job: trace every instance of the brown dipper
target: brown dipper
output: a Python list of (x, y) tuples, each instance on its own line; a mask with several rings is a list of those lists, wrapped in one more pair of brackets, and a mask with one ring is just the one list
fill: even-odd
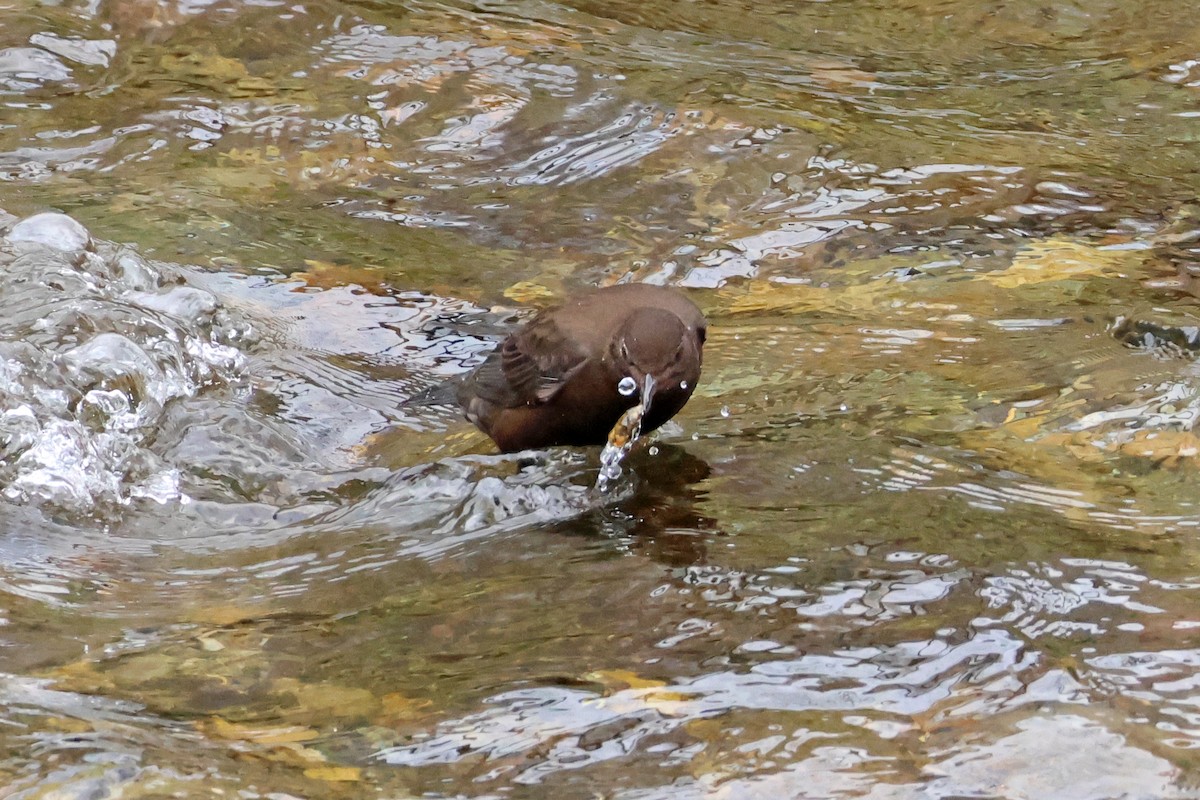
[(468, 419), (490, 436), (503, 453), (559, 445), (601, 445), (624, 412), (640, 402), (645, 406), (640, 430), (648, 432), (662, 425), (683, 407), (697, 386), (707, 323), (696, 305), (675, 289), (647, 284), (626, 284), (592, 290), (556, 307), (544, 310), (498, 345), (458, 388), (457, 398)]

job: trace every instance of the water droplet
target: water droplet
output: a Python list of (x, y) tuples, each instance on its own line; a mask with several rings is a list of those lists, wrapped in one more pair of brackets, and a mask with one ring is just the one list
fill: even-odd
[(731, 412), (728, 406), (723, 406), (720, 411), (720, 415), (725, 418), (730, 418)]
[(624, 396), (631, 396), (636, 392), (637, 388), (636, 382), (632, 377), (626, 376), (618, 383), (618, 391)]
[(621, 447), (616, 446), (611, 443), (605, 445), (600, 457), (601, 465), (596, 486), (597, 491), (603, 494), (607, 494), (621, 478), (623, 473), (621, 462), (632, 445), (632, 439)]
[(605, 486), (607, 488), (607, 482), (611, 482), (619, 480), (622, 474), (622, 469), (619, 462), (605, 463), (600, 470), (600, 474), (606, 483)]
[(689, 385), (687, 381), (681, 381), (679, 385), (681, 390), (687, 390)]
[(650, 447), (648, 451), (651, 456), (656, 456), (659, 452), (659, 448), (655, 445)]

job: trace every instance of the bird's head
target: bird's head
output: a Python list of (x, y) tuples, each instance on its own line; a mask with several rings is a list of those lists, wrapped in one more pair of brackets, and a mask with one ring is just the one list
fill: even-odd
[(613, 341), (610, 356), (621, 376), (617, 391), (631, 398), (637, 396), (648, 411), (655, 393), (680, 390), (690, 394), (689, 377), (694, 382), (698, 373), (703, 332), (691, 331), (676, 314), (657, 308), (643, 308), (635, 311), (623, 323)]

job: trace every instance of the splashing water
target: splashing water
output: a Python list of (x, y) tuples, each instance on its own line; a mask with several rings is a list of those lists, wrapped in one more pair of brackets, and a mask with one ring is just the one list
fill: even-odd
[(605, 494), (611, 491), (623, 474), (621, 463), (640, 435), (640, 427), (645, 408), (642, 404), (638, 404), (625, 412), (611, 431), (600, 456), (601, 466), (596, 485), (597, 492)]
[(210, 292), (187, 285), (179, 269), (147, 260), (127, 248), (95, 241), (81, 224), (64, 214), (42, 213), (15, 223), (0, 240), (0, 406), (0, 493), (8, 500), (85, 513), (126, 505), (137, 497), (161, 503), (187, 501), (179, 486), (179, 471), (151, 448), (173, 400), (194, 397), (209, 386), (231, 384), (242, 376), (245, 360), (237, 345), (251, 333), (248, 326), (233, 319)]

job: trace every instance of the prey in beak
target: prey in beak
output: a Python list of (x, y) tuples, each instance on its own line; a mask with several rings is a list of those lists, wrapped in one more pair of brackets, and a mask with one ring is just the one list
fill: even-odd
[[(627, 448), (640, 435), (641, 423), (645, 415), (649, 411), (655, 388), (655, 381), (652, 375), (647, 374), (643, 380), (640, 394), (639, 403), (626, 410), (617, 421), (608, 435), (607, 440), (609, 446), (621, 450)], [(631, 394), (636, 390), (636, 383), (630, 378), (625, 378), (622, 382), (628, 381), (633, 384)]]

